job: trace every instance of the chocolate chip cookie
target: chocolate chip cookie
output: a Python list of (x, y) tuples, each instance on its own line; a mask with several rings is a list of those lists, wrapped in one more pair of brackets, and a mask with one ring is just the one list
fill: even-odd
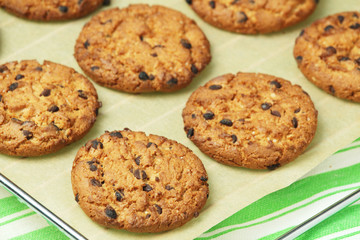
[(169, 230), (183, 225), (194, 217), (198, 216), (208, 197), (208, 176), (200, 159), (189, 149), (175, 141), (156, 135), (147, 135), (142, 132), (135, 132), (128, 130), (107, 132), (98, 138), (90, 141), (79, 150), (73, 164), (72, 173), (72, 183), (75, 199), (86, 214), (94, 221), (105, 226), (136, 232), (157, 232)]
[(219, 28), (234, 32), (249, 34), (264, 33), (278, 31), (284, 28), (295, 24), (305, 19), (315, 10), (318, 0), (272, 0), (268, 1), (260, 0), (186, 0), (196, 13), (207, 22)]
[(0, 0), (0, 6), (9, 12), (21, 17), (33, 20), (51, 21), (54, 20), (66, 20), (70, 19), (79, 18), (88, 14), (92, 12), (104, 3), (108, 5), (109, 1), (99, 0), (62, 0), (52, 1), (30, 0)]
[(25, 156), (35, 156), (47, 154), (58, 150), (68, 144), (81, 138), (88, 132), (95, 122), (98, 109), (100, 106), (95, 88), (89, 80), (71, 68), (48, 61), (41, 64), (34, 60), (17, 62), (10, 62), (0, 66), (0, 152), (8, 155)]
[(328, 93), (337, 97), (357, 102), (360, 102), (360, 12), (342, 12), (318, 20), (302, 31), (296, 41), (294, 49), (294, 56), (299, 68), (307, 79)]
[(188, 85), (197, 74), (201, 72), (211, 59), (209, 42), (204, 34), (194, 21), (177, 11), (160, 6), (151, 6), (143, 4), (137, 4), (122, 9), (116, 8), (104, 11), (93, 17), (84, 27), (77, 40), (75, 48), (75, 57), (83, 71), (95, 81), (104, 86), (127, 92), (151, 92), (155, 91), (170, 92), (183, 88)]
[(317, 125), (317, 112), (309, 96), (297, 85), (293, 85), (288, 81), (277, 77), (264, 74), (248, 73), (237, 73), (236, 75), (228, 74), (215, 78), (196, 90), (190, 97), (182, 113), (187, 137), (191, 139), (201, 151), (218, 161), (225, 164), (254, 169), (275, 169), (293, 160), (302, 153), (314, 137)]

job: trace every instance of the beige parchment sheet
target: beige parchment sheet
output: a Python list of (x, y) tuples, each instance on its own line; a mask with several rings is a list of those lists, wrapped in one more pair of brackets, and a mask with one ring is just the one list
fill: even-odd
[[(212, 62), (187, 88), (175, 93), (166, 94), (160, 93), (134, 95), (111, 90), (95, 84), (99, 97), (103, 104), (94, 127), (82, 140), (72, 144), (58, 152), (47, 156), (32, 158), (17, 158), (0, 155), (0, 171), (52, 211), (88, 238), (93, 239), (193, 239), (212, 226), (254, 201), (267, 194), (290, 184), (313, 168), (331, 154), (360, 136), (360, 104), (337, 99), (325, 93), (306, 80), (298, 69), (292, 55), (294, 42), (301, 29), (317, 19), (333, 13), (358, 9), (358, 0), (321, 0), (315, 12), (309, 19), (295, 26), (274, 34), (248, 36), (226, 32), (215, 28), (202, 21), (183, 0), (112, 0), (112, 6), (126, 7), (131, 3), (139, 3), (160, 4), (177, 9), (196, 21), (211, 41)], [(135, 130), (161, 135), (176, 140), (192, 149), (202, 160), (208, 172), (210, 188), (210, 196), (206, 205), (198, 218), (194, 219), (182, 227), (168, 232), (157, 234), (135, 234), (120, 230), (107, 229), (93, 222), (83, 213), (74, 200), (71, 185), (70, 174), (72, 163), (78, 149), (87, 141), (100, 135), (106, 130), (120, 130), (126, 127)], [(235, 73), (239, 71), (267, 73), (284, 78), (302, 86), (310, 95), (319, 112), (317, 133), (313, 141), (304, 154), (291, 163), (274, 171), (257, 171), (221, 165), (200, 152), (184, 134), (181, 112), (190, 94), (199, 86), (216, 76), (227, 73)], [(75, 41), (82, 27), (91, 17), (59, 23), (45, 23), (23, 20), (0, 10), (0, 64), (9, 61), (26, 59), (49, 60), (70, 66), (81, 72), (73, 56)]]

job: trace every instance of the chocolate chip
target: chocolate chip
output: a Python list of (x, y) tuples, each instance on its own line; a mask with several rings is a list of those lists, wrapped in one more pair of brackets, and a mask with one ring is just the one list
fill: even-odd
[(331, 84), (329, 87), (329, 91), (334, 95), (335, 94), (335, 90), (333, 86)]
[(298, 126), (298, 121), (296, 117), (293, 117), (293, 119), (291, 121), (294, 128), (297, 128)]
[(346, 61), (350, 60), (350, 58), (345, 56), (340, 56), (339, 58), (338, 56), (338, 61)]
[(359, 28), (360, 28), (360, 24), (358, 23), (356, 23), (348, 27), (355, 30)]
[(43, 68), (39, 66), (34, 69), (37, 71), (43, 71)]
[(190, 6), (192, 4), (192, 0), (186, 0), (186, 1)]
[(11, 118), (11, 122), (12, 121), (18, 124), (23, 124), (23, 121), (20, 120), (16, 118)]
[(215, 7), (215, 1), (210, 1), (209, 4), (212, 9), (216, 8)]
[(92, 185), (97, 187), (101, 187), (102, 185), (97, 179), (93, 178), (90, 180), (90, 181)]
[(98, 169), (96, 165), (90, 164), (90, 171), (96, 171)]
[(107, 206), (105, 210), (106, 217), (107, 216), (110, 218), (115, 219), (117, 218), (117, 214), (115, 210), (110, 206)]
[[(152, 143), (153, 145), (154, 143), (151, 142), (147, 143), (147, 147), (146, 145), (147, 148), (151, 147)], [(157, 144), (155, 144), (155, 145), (156, 145)]]
[(22, 132), (24, 136), (25, 136), (27, 140), (31, 140), (29, 139), (33, 138), (33, 133), (27, 130), (23, 130)]
[(315, 3), (318, 4), (320, 0), (314, 0)]
[(48, 111), (53, 113), (59, 111), (59, 107), (55, 105), (51, 105), (48, 109)]
[(293, 112), (296, 113), (300, 112), (301, 108), (298, 108)]
[(103, 149), (103, 145), (102, 142), (101, 142), (97, 140), (93, 140), (91, 143), (91, 147), (95, 149), (97, 149), (98, 146), (100, 146), (100, 149)]
[(122, 189), (120, 190), (115, 191), (115, 196), (117, 201), (121, 202), (125, 196), (124, 192)]
[(153, 57), (157, 57), (158, 56), (157, 53), (156, 53), (149, 54)]
[(87, 48), (91, 45), (90, 44), (88, 40), (86, 40), (83, 45), (85, 49), (89, 49)]
[(231, 2), (231, 5), (233, 5), (240, 1), (241, 0), (233, 0), (233, 2)]
[(162, 208), (158, 205), (156, 204), (154, 205), (156, 209), (159, 214), (162, 214)]
[(146, 184), (143, 186), (143, 191), (149, 192), (153, 189), (150, 185)]
[(280, 164), (278, 163), (275, 164), (267, 166), (267, 169), (270, 170), (274, 170), (278, 168), (279, 166), (280, 168)]
[(296, 59), (296, 61), (301, 62), (303, 59), (303, 57), (301, 56), (297, 56)]
[(0, 93), (0, 103), (2, 100), (2, 95)]
[(51, 90), (49, 89), (45, 89), (40, 93), (40, 97), (41, 96), (47, 97), (50, 96), (51, 92)]
[(267, 110), (271, 108), (272, 104), (270, 103), (265, 103), (267, 102), (261, 104), (262, 111), (263, 110)]
[(140, 41), (143, 41), (144, 38), (141, 34), (139, 37)]
[(7, 66), (3, 65), (1, 66), (0, 67), (0, 73), (2, 73), (8, 70), (9, 70)]
[(167, 84), (171, 86), (176, 85), (177, 85), (178, 81), (179, 80), (175, 78), (171, 78), (168, 82), (167, 80)]
[(147, 214), (145, 218), (147, 219), (151, 217), (151, 214)]
[(218, 90), (222, 88), (222, 86), (220, 85), (211, 85), (209, 88), (209, 89), (214, 90)]
[(328, 25), (324, 28), (324, 32), (325, 30), (326, 32), (332, 30), (330, 29), (334, 29), (335, 28), (331, 25)]
[(84, 1), (82, 0), (78, 0), (78, 5), (82, 5), (80, 4)]
[(18, 83), (16, 82), (14, 83), (12, 83), (9, 87), (9, 91), (13, 91), (18, 87)]
[(305, 30), (301, 30), (300, 34), (299, 35), (299, 36), (303, 36), (303, 35), (305, 32)]
[(326, 50), (330, 55), (338, 53), (337, 52), (337, 51), (334, 47), (330, 46), (326, 48)]
[(235, 143), (237, 142), (237, 136), (233, 134), (232, 136), (231, 134), (232, 142)]
[(109, 6), (111, 4), (111, 0), (104, 0), (103, 2), (103, 6)]
[(240, 12), (239, 13), (239, 20), (236, 22), (240, 23), (244, 23), (247, 22), (248, 18), (246, 14), (242, 11)]
[(140, 72), (138, 76), (140, 80), (147, 81), (145, 80), (149, 80), (149, 76), (148, 75), (146, 72), (142, 71), (143, 72)]
[(167, 185), (166, 184), (165, 189), (169, 191), (173, 189), (175, 189), (169, 185)]
[(200, 180), (205, 182), (209, 180), (208, 179), (206, 176), (202, 176), (201, 175)]
[(92, 66), (91, 69), (91, 71), (99, 70), (101, 68), (98, 66)]
[(196, 117), (196, 114), (192, 114), (191, 117), (193, 119), (197, 118)]
[(135, 163), (138, 165), (140, 165), (140, 162), (141, 156), (139, 156), (135, 158)]
[(63, 13), (67, 13), (68, 11), (68, 7), (66, 6), (59, 6), (58, 10), (59, 8), (59, 12), (60, 11)]
[(88, 99), (87, 95), (82, 91), (84, 90), (78, 90), (78, 95), (79, 97), (84, 99)]
[(17, 76), (16, 74), (15, 80), (19, 80), (25, 77), (23, 76), (25, 75), (19, 74)]
[(187, 131), (187, 137), (190, 138), (193, 136), (194, 136), (194, 130), (195, 129), (191, 128)]
[(276, 80), (274, 80), (270, 82), (270, 85), (274, 85), (276, 88), (280, 88), (283, 86)]
[(143, 169), (141, 172), (141, 177), (143, 180), (147, 179), (147, 175), (145, 171)]
[(133, 173), (135, 177), (135, 178), (140, 179), (141, 179), (140, 172), (139, 168), (138, 170), (137, 168)]
[(209, 111), (207, 111), (207, 112), (203, 114), (203, 116), (206, 120), (210, 120), (214, 118), (215, 116), (215, 114), (213, 112)]
[(158, 182), (160, 181), (159, 177), (155, 177), (155, 181)]
[(359, 58), (355, 60), (353, 61), (358, 65), (360, 65), (360, 58)]
[(180, 42), (183, 47), (187, 49), (191, 49), (192, 47), (191, 43), (187, 40), (185, 39), (181, 39)]
[(194, 216), (196, 219), (199, 215), (199, 212), (195, 211), (197, 212), (194, 212)]
[(195, 74), (199, 73), (198, 72), (198, 71), (197, 67), (193, 64), (191, 66), (191, 71)]
[(342, 24), (345, 18), (343, 17), (345, 16), (340, 15), (337, 17), (340, 23), (341, 24)]
[(357, 14), (358, 13), (353, 13), (352, 17), (353, 15), (353, 18), (359, 18)]
[(278, 117), (281, 117), (281, 114), (277, 111), (272, 111), (271, 109), (271, 115)]
[(234, 125), (233, 124), (233, 122), (229, 119), (223, 119), (219, 122), (223, 125), (230, 126)]
[(75, 199), (76, 202), (79, 202), (79, 194), (76, 194)]
[(123, 138), (122, 134), (120, 133), (122, 132), (114, 131), (110, 133), (110, 136), (119, 138)]

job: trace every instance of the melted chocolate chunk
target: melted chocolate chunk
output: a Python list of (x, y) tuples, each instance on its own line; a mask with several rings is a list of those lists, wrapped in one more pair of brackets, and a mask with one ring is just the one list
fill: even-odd
[(33, 138), (33, 133), (27, 130), (23, 130), (22, 132), (24, 136), (25, 136), (27, 140), (31, 140), (29, 139)]
[(43, 71), (43, 68), (39, 66), (34, 69), (37, 71)]
[(209, 1), (209, 4), (212, 9), (214, 9), (216, 5), (215, 6), (215, 1)]
[(89, 169), (90, 167), (90, 171), (96, 171), (98, 169), (96, 165), (92, 164), (90, 164)]
[(66, 6), (59, 6), (59, 8), (58, 8), (60, 12), (65, 13), (69, 12), (68, 11), (68, 7)]
[(348, 27), (351, 29), (354, 29), (355, 30), (360, 28), (360, 24), (358, 23), (356, 23)]
[(223, 119), (219, 122), (223, 125), (230, 126), (234, 125), (233, 124), (233, 122), (229, 119)]
[(111, 131), (110, 136), (119, 138), (123, 138), (122, 134), (120, 133), (122, 132), (115, 131), (113, 132), (112, 133)]
[(179, 80), (175, 78), (171, 78), (168, 82), (167, 80), (167, 84), (171, 86), (177, 85), (178, 81)]
[(169, 191), (173, 189), (175, 189), (169, 185), (167, 185), (166, 184), (165, 189)]
[(78, 90), (78, 96), (81, 98), (86, 99), (84, 100), (88, 99), (87, 95), (82, 91), (84, 90)]
[(115, 194), (116, 200), (120, 202), (124, 199), (125, 195), (123, 190), (122, 189), (120, 190), (115, 191)]
[(187, 49), (191, 49), (192, 47), (191, 43), (187, 40), (185, 39), (181, 39), (180, 42), (183, 47)]
[(23, 76), (25, 75), (19, 74), (17, 76), (16, 74), (15, 80), (19, 80), (25, 77)]
[(91, 143), (91, 147), (95, 149), (97, 149), (98, 145), (100, 148), (101, 149), (103, 149), (103, 145), (102, 142), (101, 142), (97, 140), (93, 140)]
[(272, 111), (271, 109), (271, 115), (278, 117), (281, 117), (281, 114), (277, 111)]
[(91, 69), (91, 71), (99, 70), (101, 68), (98, 66), (92, 66)]
[(334, 29), (335, 28), (331, 25), (328, 25), (324, 28), (324, 32), (325, 30), (326, 32), (332, 30), (330, 29)]
[(153, 189), (150, 185), (146, 184), (143, 186), (143, 191), (148, 192), (149, 192)]
[(280, 168), (280, 164), (278, 163), (275, 164), (267, 166), (267, 169), (270, 170), (274, 170), (278, 168), (279, 166)]
[(242, 11), (240, 12), (239, 13), (239, 18), (238, 23), (243, 23), (247, 22), (248, 18), (246, 14)]
[(274, 85), (276, 88), (280, 88), (283, 86), (276, 80), (274, 80), (270, 82), (270, 85)]
[(84, 48), (87, 49), (88, 49), (88, 48), (90, 45), (89, 41), (87, 39), (83, 44)]
[(76, 194), (75, 197), (75, 201), (78, 202), (79, 202), (79, 194)]
[(298, 126), (298, 121), (296, 117), (293, 117), (293, 119), (291, 121), (294, 128), (297, 128)]
[(117, 214), (115, 210), (110, 206), (107, 206), (105, 210), (105, 212), (106, 216), (112, 219), (116, 219), (117, 218)]
[(18, 87), (18, 83), (16, 82), (14, 83), (12, 83), (9, 87), (9, 91), (13, 91)]
[(233, 134), (232, 136), (231, 134), (232, 142), (235, 143), (237, 142), (237, 136)]
[(51, 105), (48, 109), (48, 111), (54, 113), (54, 112), (58, 112), (59, 111), (59, 107), (55, 105)]
[(337, 17), (340, 24), (342, 24), (345, 18), (343, 17), (345, 16), (340, 15)]
[(51, 90), (49, 89), (45, 89), (40, 93), (40, 97), (41, 96), (47, 97), (50, 96), (51, 92)]
[(220, 85), (212, 85), (208, 88), (211, 90), (218, 90), (222, 88), (222, 86)]
[(301, 56), (297, 56), (296, 59), (296, 61), (301, 62), (303, 59), (303, 57)]
[(340, 56), (338, 59), (338, 61), (346, 61), (350, 60), (350, 58), (345, 56)]
[(109, 6), (111, 4), (111, 0), (104, 0), (103, 2), (103, 6)]
[(305, 32), (304, 28), (303, 31), (302, 29), (299, 35), (299, 38), (301, 35), (302, 37)]
[(201, 175), (200, 180), (204, 182), (208, 181), (208, 178), (206, 176), (202, 176)]
[(139, 156), (135, 158), (135, 163), (138, 165), (140, 165), (140, 162), (141, 156)]
[(270, 109), (272, 105), (271, 103), (265, 103), (267, 102), (261, 104), (262, 111), (263, 109), (264, 111)]
[(215, 116), (215, 114), (213, 112), (209, 111), (207, 111), (207, 112), (203, 114), (203, 116), (206, 120), (210, 120), (214, 118)]
[(195, 74), (199, 73), (198, 72), (198, 71), (197, 67), (193, 64), (191, 66), (191, 71)]
[(1, 65), (0, 68), (0, 73), (4, 73), (5, 71), (9, 70), (7, 66), (3, 65)]
[(193, 136), (194, 136), (194, 130), (195, 129), (191, 128), (187, 131), (187, 137), (190, 138)]
[(186, 0), (186, 1), (190, 6), (192, 4), (192, 0)]
[(92, 185), (97, 187), (101, 187), (102, 185), (97, 179), (93, 178), (90, 180), (90, 181)]
[(162, 208), (158, 205), (156, 204), (154, 205), (158, 213), (158, 214), (162, 214)]
[(329, 87), (329, 91), (334, 95), (335, 94), (335, 90), (333, 86), (331, 84)]
[(140, 72), (138, 76), (140, 80), (147, 81), (145, 80), (149, 80), (149, 76), (148, 75), (146, 72), (142, 71), (143, 72)]
[(298, 108), (293, 112), (296, 113), (300, 112), (301, 108)]

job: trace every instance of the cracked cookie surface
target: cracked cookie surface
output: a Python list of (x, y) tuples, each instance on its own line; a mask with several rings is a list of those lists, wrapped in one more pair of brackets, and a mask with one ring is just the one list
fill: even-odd
[(278, 31), (284, 28), (295, 24), (307, 18), (316, 8), (317, 0), (186, 0), (197, 14), (207, 22), (219, 28), (234, 32), (249, 34), (264, 33)]
[(301, 32), (296, 41), (293, 53), (299, 68), (307, 79), (328, 93), (338, 97), (356, 102), (360, 102), (360, 12), (343, 12), (326, 17), (315, 22)]
[(96, 9), (103, 4), (104, 0), (62, 0), (52, 1), (30, 0), (0, 0), (0, 6), (6, 10), (20, 17), (27, 18), (33, 20), (41, 20), (45, 21), (60, 20), (66, 20), (70, 19), (79, 18), (88, 14)]
[(209, 42), (204, 34), (194, 21), (177, 11), (160, 6), (151, 6), (143, 4), (139, 4), (120, 9), (116, 8), (104, 11), (93, 17), (84, 27), (77, 40), (75, 48), (75, 57), (83, 71), (95, 81), (104, 86), (127, 92), (151, 92), (155, 91), (170, 92), (186, 87), (197, 74), (201, 72), (211, 59)]
[(190, 97), (183, 111), (184, 129), (187, 135), (197, 146), (203, 152), (218, 161), (229, 165), (257, 169), (275, 169), (293, 160), (304, 151), (314, 137), (317, 124), (317, 112), (309, 96), (297, 85), (293, 85), (288, 81), (271, 75), (250, 73), (237, 73), (236, 75), (228, 74), (215, 78), (196, 90)]
[(47, 61), (41, 64), (34, 60), (26, 60), (19, 62), (10, 62), (0, 66), (0, 152), (10, 155), (25, 156), (35, 156), (47, 154), (58, 150), (66, 145), (83, 137), (89, 130), (95, 122), (97, 111), (100, 106), (95, 88), (89, 80), (71, 68), (58, 64)]
[(209, 193), (207, 181), (208, 177), (202, 162), (191, 150), (175, 141), (156, 135), (147, 135), (142, 132), (135, 132), (128, 130), (107, 132), (98, 138), (90, 141), (79, 150), (73, 164), (72, 173), (72, 183), (75, 199), (86, 214), (94, 221), (106, 226), (136, 232), (159, 232), (169, 230), (181, 226), (193, 218), (198, 216), (201, 209), (205, 204)]

